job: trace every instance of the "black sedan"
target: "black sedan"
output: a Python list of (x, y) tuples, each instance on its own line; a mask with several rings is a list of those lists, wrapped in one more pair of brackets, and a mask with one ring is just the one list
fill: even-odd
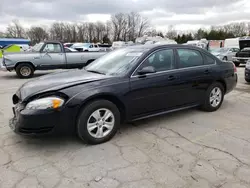
[(95, 61), (83, 69), (50, 74), (28, 82), (21, 86), (13, 96), (14, 108), (13, 106), (14, 118), (10, 120), (10, 127), (17, 133), (27, 135), (41, 135), (51, 133), (68, 132), (73, 130), (81, 139), (90, 144), (98, 144), (109, 140), (114, 136), (121, 123), (125, 122), (129, 122), (194, 107), (200, 107), (204, 110), (209, 112), (216, 111), (221, 105), (225, 95), (234, 89), (237, 83), (237, 71), (233, 63), (222, 61), (201, 48), (181, 45), (139, 45), (116, 50), (105, 55)]
[(250, 83), (250, 61), (247, 61), (245, 68), (245, 80), (246, 82)]

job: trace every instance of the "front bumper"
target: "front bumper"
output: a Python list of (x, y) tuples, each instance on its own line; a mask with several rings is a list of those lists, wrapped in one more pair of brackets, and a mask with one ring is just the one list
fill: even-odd
[(75, 117), (71, 116), (71, 113), (64, 108), (65, 109), (55, 110), (29, 110), (25, 109), (19, 104), (14, 107), (13, 108), (14, 117), (9, 121), (9, 125), (12, 130), (16, 133), (24, 135), (39, 135), (68, 133), (73, 131), (75, 127), (74, 125), (75, 121), (74, 122)]
[(234, 57), (232, 58), (233, 62), (238, 62), (244, 64), (246, 64), (247, 61), (250, 60), (250, 57)]
[(0, 70), (3, 71), (7, 71), (6, 65), (5, 67), (3, 64), (3, 58), (1, 58), (0, 61)]

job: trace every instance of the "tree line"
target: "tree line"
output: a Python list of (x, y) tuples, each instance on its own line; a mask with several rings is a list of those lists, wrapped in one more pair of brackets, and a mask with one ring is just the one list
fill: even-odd
[(26, 29), (16, 20), (12, 21), (12, 23), (7, 26), (6, 30), (0, 33), (0, 37), (15, 38), (29, 38), (32, 44), (34, 44), (44, 40), (58, 40), (64, 42), (95, 42), (110, 43), (113, 41), (135, 41), (136, 37), (141, 37), (145, 35), (152, 36), (160, 36), (175, 40), (179, 43), (185, 43), (189, 40), (198, 40), (204, 38), (208, 40), (223, 40), (227, 38), (239, 37), (249, 35), (250, 27), (250, 23), (240, 22), (242, 23), (234, 23), (221, 26), (213, 26), (209, 29), (200, 29), (195, 32), (182, 31), (182, 32), (175, 30), (174, 26), (169, 26), (166, 32), (158, 31), (151, 26), (147, 18), (143, 17), (138, 13), (134, 12), (128, 13), (119, 13), (112, 15), (110, 20), (105, 23), (101, 22), (97, 22), (93, 23), (89, 22), (77, 23), (55, 22), (48, 28), (40, 26), (32, 26), (28, 29)]

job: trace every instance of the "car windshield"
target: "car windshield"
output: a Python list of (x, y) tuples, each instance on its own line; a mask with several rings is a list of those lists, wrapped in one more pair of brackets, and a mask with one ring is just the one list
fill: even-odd
[(31, 51), (35, 52), (39, 52), (44, 44), (42, 41), (41, 43), (39, 43), (32, 47)]
[(215, 52), (223, 53), (228, 51), (230, 49), (228, 48), (219, 48), (218, 51)]
[(119, 49), (109, 53), (99, 58), (90, 64), (85, 68), (86, 71), (99, 73), (101, 74), (117, 76), (123, 76), (125, 75), (133, 68), (135, 63), (138, 59), (146, 50), (147, 49), (130, 49), (127, 48), (123, 49)]

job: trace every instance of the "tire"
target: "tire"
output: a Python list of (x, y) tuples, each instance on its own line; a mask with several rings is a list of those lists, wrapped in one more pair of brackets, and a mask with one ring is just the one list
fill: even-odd
[(250, 83), (250, 79), (245, 78), (245, 81), (248, 83)]
[[(116, 105), (111, 102), (107, 100), (97, 100), (85, 105), (87, 106), (81, 110), (79, 117), (78, 115), (77, 126), (77, 133), (79, 138), (85, 142), (85, 143), (94, 145), (103, 143), (109, 141), (116, 133), (120, 125), (120, 113)], [(101, 120), (100, 119), (99, 123), (93, 115), (93, 113), (98, 111), (102, 113), (100, 113)], [(102, 121), (104, 119), (102, 115), (104, 114), (104, 110), (108, 110), (106, 112), (113, 114), (109, 116), (106, 120), (107, 121)], [(112, 120), (113, 118), (113, 125), (111, 130), (107, 129), (107, 124), (104, 123), (108, 122), (111, 124)], [(103, 134), (107, 134), (108, 135), (99, 136), (101, 135), (97, 132), (102, 129)], [(88, 129), (88, 122), (91, 123), (92, 131)], [(96, 114), (95, 115), (97, 118)]]
[[(223, 102), (224, 98), (225, 91), (223, 85), (221, 83), (217, 82), (213, 83), (207, 90), (205, 95), (205, 99), (203, 104), (202, 106), (202, 110), (209, 112), (212, 112), (217, 110), (218, 109), (219, 109)], [(218, 95), (215, 95), (216, 98), (214, 99), (216, 104), (217, 101), (217, 104), (215, 105), (211, 104), (210, 100), (212, 97), (212, 92), (217, 91), (219, 90), (217, 89), (219, 89), (221, 93), (221, 97), (219, 99)], [(216, 100), (217, 99), (219, 100)]]
[[(32, 65), (28, 63), (21, 63), (23, 64), (19, 64), (16, 68), (15, 70), (18, 77), (21, 78), (29, 78), (33, 77), (34, 73), (34, 69)], [(24, 69), (26, 69), (26, 72), (24, 72)]]
[(234, 63), (237, 68), (240, 64), (239, 62), (232, 62)]
[(227, 57), (226, 56), (222, 58), (224, 59), (221, 60), (227, 61)]

